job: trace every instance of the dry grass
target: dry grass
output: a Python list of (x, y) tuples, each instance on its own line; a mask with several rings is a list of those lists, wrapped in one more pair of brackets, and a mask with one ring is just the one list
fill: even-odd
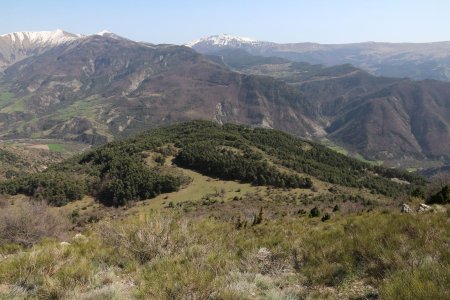
[(142, 212), (121, 220), (106, 220), (94, 225), (85, 235), (71, 240), (69, 245), (62, 245), (57, 241), (41, 241), (30, 249), (0, 259), (0, 298), (83, 299), (333, 299), (364, 299), (378, 295), (385, 299), (445, 299), (449, 297), (450, 257), (448, 250), (450, 243), (450, 220), (447, 212), (409, 215), (376, 211), (342, 215), (337, 212), (328, 222), (321, 222), (319, 218), (287, 215), (264, 220), (261, 224), (239, 229), (228, 218), (218, 219), (203, 215), (194, 218), (177, 210), (158, 212)]
[(106, 222), (100, 224), (100, 234), (104, 243), (109, 246), (116, 249), (125, 256), (130, 256), (142, 263), (158, 258), (171, 255), (179, 249), (186, 246), (186, 242), (187, 234), (184, 222), (178, 223), (172, 218), (151, 215), (141, 215), (137, 221), (130, 221), (125, 224)]

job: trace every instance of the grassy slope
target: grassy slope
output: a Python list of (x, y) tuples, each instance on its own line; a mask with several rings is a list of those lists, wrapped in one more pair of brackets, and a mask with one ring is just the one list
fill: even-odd
[[(213, 213), (200, 216), (185, 212), (178, 208), (166, 208), (157, 214), (145, 205), (139, 208), (139, 212), (127, 217), (123, 215), (113, 220), (104, 220), (94, 226), (81, 237), (69, 239), (70, 245), (61, 245), (58, 241), (48, 240), (35, 245), (31, 251), (10, 252), (13, 248), (1, 247), (2, 253), (11, 253), (0, 261), (0, 295), (7, 299), (30, 297), (46, 298), (121, 299), (127, 298), (148, 299), (290, 299), (363, 299), (380, 295), (384, 299), (448, 299), (450, 259), (447, 246), (450, 241), (448, 213), (406, 215), (376, 211), (355, 214), (334, 213), (331, 219), (325, 222), (286, 211), (284, 215), (264, 218), (262, 224), (236, 229), (236, 219), (215, 218)], [(267, 204), (271, 201), (258, 199), (258, 206)], [(231, 215), (238, 216), (237, 212), (226, 210)], [(273, 208), (280, 205), (272, 203)]]
[(13, 94), (9, 93), (5, 94), (2, 95), (2, 107), (0, 110), (1, 113), (3, 113), (24, 112), (26, 109), (26, 98), (23, 98), (15, 99)]
[(0, 107), (2, 107), (8, 104), (13, 99), (14, 95), (13, 93), (7, 92), (1, 92), (0, 90)]
[[(184, 299), (362, 299), (380, 295), (385, 299), (444, 299), (448, 296), (450, 268), (448, 218), (445, 207), (436, 207), (441, 212), (424, 214), (400, 215), (398, 205), (407, 198), (394, 199), (375, 193), (369, 189), (333, 184), (313, 177), (314, 189), (282, 189), (209, 177), (192, 170), (174, 166), (172, 153), (165, 157), (163, 165), (158, 167), (160, 172), (187, 175), (192, 180), (176, 192), (162, 194), (152, 199), (129, 203), (123, 208), (104, 207), (90, 196), (51, 210), (71, 220), (73, 230), (82, 231), (86, 237), (66, 239), (71, 245), (61, 245), (59, 240), (45, 240), (28, 249), (6, 244), (0, 245), (0, 253), (8, 255), (0, 258), (0, 298), (52, 298), (117, 299), (131, 298)], [(213, 135), (202, 127), (211, 128), (209, 123), (194, 123), (153, 131), (134, 140), (137, 153), (143, 153), (139, 145), (147, 144), (149, 136), (153, 139), (165, 137), (161, 144), (176, 140), (181, 146), (187, 143), (191, 134), (196, 139), (208, 133), (211, 142), (217, 139), (224, 133), (221, 129)], [(280, 163), (275, 152), (258, 144), (252, 144), (264, 159), (270, 159), (272, 165), (285, 172), (297, 172)], [(324, 222), (319, 218), (309, 218), (308, 213), (314, 207), (318, 207), (322, 216), (327, 212), (332, 218)], [(145, 150), (148, 167), (156, 167), (155, 159), (161, 152)], [(16, 201), (25, 201), (21, 195), (6, 198), (3, 210)], [(316, 146), (299, 141), (298, 148), (310, 152)], [(262, 207), (263, 211), (262, 223), (251, 226)], [(114, 147), (128, 145), (118, 141)], [(284, 134), (278, 140), (283, 145)], [(420, 199), (412, 199), (413, 206)]]
[(47, 140), (32, 139), (28, 140), (16, 140), (0, 141), (0, 178), (4, 179), (9, 172), (9, 176), (15, 176), (26, 173), (35, 173), (43, 170), (52, 164), (63, 161), (63, 160), (81, 152), (88, 148), (88, 146), (80, 143), (57, 140)]
[[(80, 222), (85, 222), (84, 229), (79, 227), (87, 237), (68, 239), (70, 245), (62, 246), (59, 241), (47, 240), (36, 245), (30, 250), (17, 250), (11, 246), (1, 245), (0, 252), (9, 256), (0, 259), (0, 294), (6, 298), (45, 297), (101, 299), (145, 298), (166, 299), (173, 297), (178, 299), (214, 297), (220, 299), (296, 299), (306, 297), (313, 299), (351, 299), (380, 294), (386, 299), (444, 299), (449, 287), (450, 261), (446, 245), (450, 242), (448, 216), (442, 212), (434, 214), (400, 215), (396, 206), (381, 206), (361, 200), (344, 202), (337, 195), (327, 192), (325, 183), (320, 191), (272, 189), (210, 178), (190, 170), (182, 170), (193, 178), (192, 183), (179, 191), (137, 203), (129, 208), (106, 208), (88, 198), (53, 210), (69, 217), (75, 226)], [(328, 212), (332, 219), (325, 222), (297, 213), (302, 209), (308, 212), (312, 206), (319, 206), (322, 213)], [(249, 225), (261, 207), (265, 208), (263, 222), (255, 226)], [(267, 260), (260, 260), (258, 254), (261, 248), (267, 248), (271, 253)], [(237, 230), (236, 226), (238, 218), (247, 221), (247, 227)], [(224, 204), (221, 196), (214, 196), (217, 187), (225, 189)], [(220, 201), (204, 203), (207, 195)], [(7, 201), (12, 203), (25, 200), (16, 196)], [(331, 212), (336, 203), (341, 207), (338, 212)], [(167, 205), (171, 200), (176, 204), (171, 208)], [(243, 198), (236, 201), (234, 195)], [(346, 189), (342, 194), (350, 194)]]
[(55, 143), (51, 143), (47, 145), (49, 146), (48, 147), (50, 151), (57, 152), (63, 152), (64, 150), (64, 145)]
[[(88, 98), (75, 101), (68, 106), (61, 108), (56, 112), (49, 112), (44, 115), (38, 116), (36, 114), (32, 113), (24, 120), (18, 122), (16, 127), (17, 133), (24, 133), (31, 128), (35, 128), (37, 125), (50, 121), (68, 122), (76, 117), (84, 118), (95, 124), (95, 129), (98, 133), (108, 137), (112, 137), (111, 133), (108, 130), (107, 125), (97, 121), (97, 113), (102, 107), (102, 106), (97, 97), (93, 96)], [(0, 113), (11, 113), (18, 112), (29, 113), (27, 106), (27, 101), (29, 100), (29, 96), (20, 98), (15, 97), (14, 93), (2, 91), (2, 87), (0, 85)], [(32, 138), (48, 137), (51, 129), (46, 130), (36, 131), (29, 136)], [(70, 134), (59, 137), (69, 140), (77, 137)]]

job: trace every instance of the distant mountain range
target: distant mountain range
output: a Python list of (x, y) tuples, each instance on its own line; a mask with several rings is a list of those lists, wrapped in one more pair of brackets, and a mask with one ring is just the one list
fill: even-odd
[[(70, 43), (88, 37), (84, 35), (68, 33), (60, 29), (53, 31), (27, 32), (17, 32), (6, 34), (0, 36), (0, 71), (17, 62), (28, 57), (41, 54), (47, 50), (61, 45), (65, 45)], [(105, 30), (94, 35), (104, 36), (114, 38), (122, 38), (117, 35)]]
[(305, 62), (329, 66), (349, 63), (357, 67), (379, 76), (396, 77), (402, 78), (406, 77), (418, 80), (427, 79), (450, 81), (450, 42), (420, 43), (388, 43), (370, 42), (346, 44), (289, 43), (283, 44), (255, 40), (223, 34), (208, 37), (186, 44), (201, 53), (212, 53), (225, 49), (242, 49), (252, 54), (262, 56), (272, 56), (284, 58), (298, 62)]
[(450, 147), (450, 83), (432, 80), (416, 81), (374, 76), (349, 64), (330, 67), (293, 62), (276, 57), (265, 57), (252, 55), (242, 49), (224, 49), (208, 56), (210, 59), (229, 68), (245, 74), (270, 76), (283, 81), (296, 88), (313, 108), (312, 118), (321, 130), (316, 130), (315, 138), (325, 137), (343, 146), (348, 150), (363, 154), (373, 159), (386, 161), (398, 158), (405, 160), (409, 158), (446, 157)]
[(3, 137), (55, 137), (79, 140), (95, 144), (157, 125), (192, 119), (210, 119), (220, 123), (231, 122), (278, 128), (305, 136), (312, 136), (314, 124), (305, 114), (298, 117), (295, 122), (286, 122), (289, 108), (296, 106), (306, 112), (307, 103), (294, 87), (272, 78), (243, 75), (217, 64), (187, 47), (170, 45), (153, 45), (99, 35), (92, 35), (53, 47), (41, 54), (28, 57), (6, 68), (1, 82), (4, 93), (0, 109), (0, 129)]
[(18, 33), (0, 36), (0, 56), (3, 66), (3, 73), (0, 77), (0, 138), (60, 138), (98, 144), (160, 125), (195, 119), (213, 120), (219, 123), (234, 123), (279, 129), (304, 138), (323, 141), (334, 147), (343, 147), (353, 155), (361, 155), (370, 160), (382, 160), (391, 165), (418, 166), (450, 162), (450, 83), (431, 80), (417, 81), (374, 76), (349, 64), (330, 67), (291, 60), (277, 56), (256, 55), (237, 45), (256, 45), (264, 43), (244, 39), (226, 38), (208, 39), (208, 43), (218, 49), (210, 52), (200, 48), (205, 39), (189, 45), (208, 54), (201, 54), (188, 47), (173, 45), (157, 45), (132, 41), (108, 32), (88, 36), (76, 35), (59, 30), (54, 32)]

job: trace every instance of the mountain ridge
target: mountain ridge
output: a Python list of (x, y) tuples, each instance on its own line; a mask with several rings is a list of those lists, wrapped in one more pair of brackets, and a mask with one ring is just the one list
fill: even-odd
[[(24, 117), (23, 121), (28, 122), (23, 133), (50, 130), (57, 133), (61, 128), (79, 130), (87, 125), (88, 132), (101, 117), (102, 131), (108, 131), (105, 126), (112, 128), (116, 135), (135, 126), (142, 129), (142, 124), (155, 125), (175, 120), (184, 120), (207, 117), (220, 122), (240, 122), (254, 124), (263, 124), (264, 117), (270, 111), (275, 111), (274, 103), (278, 102), (279, 108), (290, 105), (283, 97), (289, 97), (302, 101), (301, 95), (296, 95), (294, 90), (284, 83), (265, 77), (254, 77), (236, 73), (215, 64), (189, 48), (177, 46), (151, 46), (126, 40), (119, 40), (98, 36), (93, 36), (82, 40), (65, 48), (58, 48), (15, 64), (6, 70), (3, 82), (19, 97), (24, 97), (24, 110), (17, 111), (13, 102), (9, 108), (4, 107), (1, 112)], [(87, 99), (87, 102), (97, 103), (102, 107), (108, 108), (95, 117), (89, 111), (95, 110), (95, 106), (86, 109), (90, 120), (85, 119), (83, 126), (73, 118), (76, 123), (57, 125), (51, 120), (58, 121), (59, 115), (49, 118), (44, 116), (52, 113), (58, 107), (67, 111), (76, 102), (85, 107), (78, 99)], [(303, 125), (301, 123), (289, 125), (304, 133)], [(276, 89), (281, 96), (275, 97), (269, 94), (269, 89)], [(271, 126), (276, 121), (274, 116), (264, 121)], [(36, 112), (44, 114), (40, 120), (35, 120)], [(5, 124), (4, 131), (12, 126)], [(100, 103), (91, 97), (102, 99)], [(78, 111), (78, 117), (86, 117)], [(172, 98), (169, 107), (166, 101)], [(180, 88), (185, 93), (179, 94)], [(217, 94), (222, 96), (215, 100)]]
[[(323, 44), (307, 42), (299, 43), (278, 43), (263, 41), (254, 41), (250, 43), (242, 41), (225, 45), (213, 43), (216, 36), (201, 38), (194, 43), (185, 44), (204, 54), (211, 54), (224, 48), (233, 49), (243, 49), (251, 54), (265, 56), (273, 56), (287, 59), (298, 62), (308, 62), (314, 64), (323, 64), (329, 66), (350, 63), (375, 75), (393, 77), (409, 77), (413, 79), (432, 79), (450, 81), (450, 41), (426, 43), (402, 43), (368, 42), (341, 44)], [(240, 37), (235, 37), (238, 41)]]
[[(244, 49), (252, 54), (267, 56), (275, 56), (299, 62), (307, 62), (315, 64), (323, 64), (329, 66), (350, 63), (375, 75), (394, 77), (410, 77), (414, 79), (432, 79), (450, 81), (450, 41), (426, 43), (402, 43), (368, 42), (341, 44), (322, 44), (309, 42), (299, 43), (288, 43), (284, 44), (258, 40), (225, 34), (220, 34), (201, 38), (183, 45), (205, 54), (211, 53), (221, 49)], [(0, 35), (0, 71), (12, 64), (24, 58), (41, 53), (53, 46), (57, 46), (80, 38), (84, 38), (93, 35), (85, 35), (69, 33), (59, 29), (54, 31), (32, 32), (18, 32)], [(11, 41), (27, 39), (26, 48), (11, 49)], [(108, 31), (100, 33), (117, 38), (124, 38)], [(40, 39), (45, 43), (32, 43)]]
[[(264, 57), (252, 55), (242, 49), (224, 49), (208, 56), (213, 60), (245, 74), (262, 75), (271, 76), (284, 81), (296, 88), (313, 105), (315, 113), (314, 120), (326, 131), (323, 135), (349, 150), (353, 150), (373, 159), (387, 161), (391, 155), (405, 159), (410, 155), (421, 157), (435, 155), (438, 151), (445, 156), (449, 149), (442, 151), (442, 147), (448, 147), (450, 143), (441, 143), (440, 141), (450, 140), (449, 109), (448, 93), (450, 84), (434, 80), (414, 81), (407, 79), (376, 77), (349, 64), (331, 67), (293, 62), (275, 57)], [(433, 142), (430, 133), (444, 134)], [(397, 145), (398, 149), (394, 152), (395, 148), (388, 145)]]
[(376, 77), (349, 64), (330, 67), (297, 62), (282, 58), (253, 55), (242, 49), (224, 49), (209, 55), (203, 55), (188, 47), (172, 45), (158, 45), (136, 42), (106, 34), (83, 37), (71, 43), (54, 47), (42, 53), (28, 57), (8, 67), (0, 78), (0, 129), (2, 138), (59, 138), (97, 144), (139, 132), (144, 129), (175, 122), (197, 119), (213, 120), (219, 123), (234, 123), (279, 129), (301, 137), (335, 143), (355, 155), (361, 155), (372, 160), (392, 161), (391, 166), (404, 165), (412, 161), (436, 164), (448, 161), (448, 144), (440, 141), (449, 139), (450, 126), (447, 115), (450, 114), (448, 98), (450, 84), (443, 82)]
[(52, 31), (21, 31), (0, 35), (0, 72), (13, 64), (29, 57), (41, 54), (55, 47), (71, 43), (81, 39), (96, 35), (119, 39), (124, 39), (123, 37), (106, 30), (90, 35), (76, 34), (65, 31), (61, 29), (57, 29)]

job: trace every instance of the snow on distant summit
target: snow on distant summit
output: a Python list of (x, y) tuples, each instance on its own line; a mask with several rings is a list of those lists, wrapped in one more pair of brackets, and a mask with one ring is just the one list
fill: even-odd
[[(88, 37), (90, 35), (75, 34), (67, 32), (61, 29), (59, 29), (52, 31), (38, 31), (34, 32), (32, 31), (16, 32), (0, 35), (0, 49), (8, 46), (14, 48), (37, 48), (50, 47), (75, 41), (79, 39)], [(108, 30), (104, 30), (100, 32), (92, 35), (97, 35), (105, 37), (116, 38), (116, 39), (123, 38)]]
[(16, 32), (0, 35), (0, 71), (6, 68), (10, 65), (28, 57), (42, 53), (54, 47), (72, 42), (84, 37), (83, 35), (74, 34), (66, 32), (60, 29), (53, 31), (40, 31), (34, 32), (28, 31), (20, 32)]
[(189, 43), (185, 44), (185, 46), (193, 48), (194, 47), (202, 45), (203, 46), (216, 46), (223, 47), (227, 46), (238, 47), (242, 45), (255, 44), (259, 43), (259, 41), (250, 38), (233, 36), (226, 34), (219, 34), (221, 35), (216, 35), (205, 37)]
[(125, 39), (109, 31), (105, 30), (93, 35), (86, 35), (69, 33), (61, 29), (58, 29), (53, 31), (30, 31), (16, 32), (0, 35), (0, 72), (9, 66), (28, 57), (40, 54), (54, 47), (74, 42), (78, 40), (84, 39), (94, 35), (98, 35), (115, 39)]
[(97, 35), (103, 36), (107, 35), (105, 36), (112, 34), (113, 34), (113, 33), (107, 30), (102, 30), (102, 31), (96, 34)]
[(95, 35), (104, 36), (102, 37), (107, 37), (115, 39), (126, 39), (114, 33), (107, 30), (102, 30), (102, 31), (96, 34), (93, 35)]
[(84, 36), (66, 32), (60, 29), (53, 31), (24, 32), (17, 32), (6, 34), (0, 36), (0, 40), (4, 43), (8, 43), (12, 46), (19, 47), (28, 47), (32, 46), (36, 47), (41, 46), (48, 46), (57, 45), (73, 41)]

